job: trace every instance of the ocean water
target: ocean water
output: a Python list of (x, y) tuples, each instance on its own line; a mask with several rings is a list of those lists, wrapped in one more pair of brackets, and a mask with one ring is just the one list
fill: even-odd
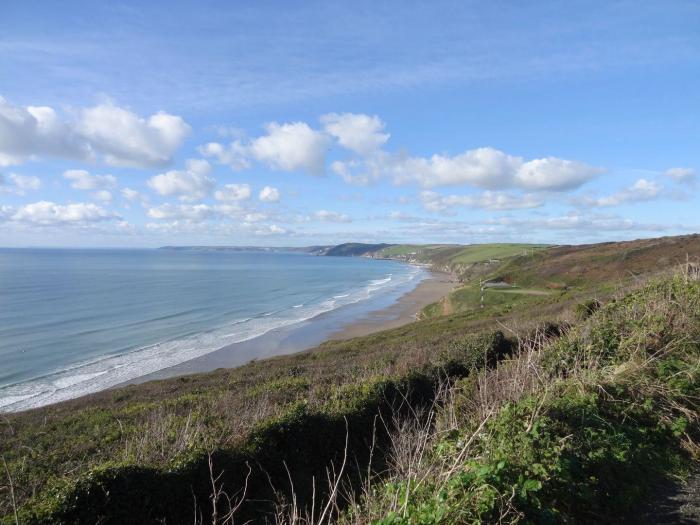
[(300, 253), (171, 251), (163, 250), (106, 250), (0, 249), (0, 411), (15, 411), (60, 401), (113, 386), (194, 359), (233, 343), (251, 340), (276, 329), (306, 322), (322, 314), (345, 308), (366, 312), (385, 305), (382, 301), (412, 289), (426, 275), (424, 270), (392, 261), (336, 257), (319, 257)]

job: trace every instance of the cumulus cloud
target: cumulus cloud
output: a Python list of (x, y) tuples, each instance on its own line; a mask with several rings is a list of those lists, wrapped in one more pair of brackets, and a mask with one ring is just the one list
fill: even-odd
[(114, 188), (117, 184), (117, 179), (111, 175), (93, 175), (85, 170), (67, 170), (63, 173), (63, 177), (71, 182), (71, 188), (82, 190), (88, 190), (109, 189)]
[(14, 173), (10, 173), (6, 177), (0, 174), (0, 193), (9, 193), (19, 195), (24, 195), (29, 191), (33, 191), (39, 189), (41, 186), (41, 182), (38, 177), (21, 175)]
[(288, 230), (284, 228), (274, 224), (271, 225), (265, 227), (264, 225), (261, 229), (255, 230), (255, 233), (259, 235), (283, 235), (288, 233)]
[(227, 184), (222, 189), (215, 192), (215, 199), (220, 201), (233, 202), (247, 200), (251, 198), (251, 189), (249, 184)]
[(189, 205), (175, 205), (167, 203), (160, 206), (148, 209), (148, 216), (154, 219), (163, 220), (183, 220), (195, 223), (202, 222), (212, 216), (214, 212), (213, 208), (205, 204)]
[(529, 190), (564, 191), (579, 187), (603, 171), (599, 168), (595, 168), (579, 162), (550, 157), (539, 159), (534, 159), (521, 165), (514, 176), (514, 185)]
[(313, 130), (306, 123), (300, 122), (281, 124), (273, 122), (266, 126), (267, 135), (256, 138), (250, 143), (250, 151), (253, 157), (273, 168), (287, 171), (304, 170), (313, 175), (323, 175), (325, 170), (325, 160), (326, 152), (329, 146), (329, 140), (323, 133)]
[(63, 173), (63, 177), (71, 182), (71, 187), (75, 189), (87, 191), (93, 191), (92, 196), (97, 200), (108, 202), (112, 200), (112, 195), (111, 190), (117, 187), (117, 179), (111, 175), (93, 175), (85, 170), (68, 170)]
[(245, 222), (252, 223), (263, 221), (267, 219), (268, 218), (267, 214), (257, 212), (253, 212), (251, 213), (246, 213), (243, 215), (243, 219)]
[(160, 111), (148, 117), (142, 117), (126, 109), (109, 104), (75, 110), (70, 116), (60, 115), (51, 107), (41, 106), (15, 106), (0, 96), (0, 165), (20, 164), (28, 159), (45, 156), (85, 160), (101, 160), (111, 165), (120, 166), (147, 167), (167, 165), (190, 131), (189, 125), (180, 117)]
[(427, 188), (456, 185), (466, 185), (491, 189), (499, 189), (515, 187), (533, 191), (563, 191), (577, 188), (601, 172), (601, 169), (588, 166), (582, 163), (550, 157), (526, 162), (520, 157), (512, 156), (494, 148), (486, 147), (467, 151), (455, 156), (434, 155), (429, 158), (412, 157), (393, 159), (384, 162), (397, 184), (416, 183)]
[(443, 196), (436, 192), (432, 191), (422, 191), (420, 196), (423, 207), (428, 211), (435, 212), (448, 212), (454, 207), (464, 207), (494, 210), (502, 210), (529, 209), (539, 207), (543, 205), (543, 201), (532, 194), (525, 194), (521, 196), (514, 196), (503, 192), (487, 191), (480, 194), (472, 195), (453, 195)]
[(646, 179), (641, 178), (629, 187), (608, 196), (597, 198), (582, 198), (581, 203), (585, 205), (599, 207), (608, 207), (617, 206), (625, 203), (642, 202), (652, 200), (661, 194), (663, 187), (657, 183)]
[(278, 202), (280, 198), (280, 193), (278, 189), (270, 186), (266, 186), (259, 192), (259, 200), (265, 202)]
[(130, 203), (138, 203), (145, 208), (149, 202), (148, 196), (137, 190), (127, 187), (126, 187), (121, 190), (121, 196), (125, 199)]
[(147, 183), (149, 187), (161, 195), (166, 196), (178, 196), (179, 200), (188, 201), (199, 200), (207, 196), (215, 185), (214, 179), (209, 176), (211, 169), (210, 165), (206, 160), (198, 159), (189, 159), (186, 164), (186, 170), (173, 170), (160, 174), (149, 179)]
[(694, 183), (697, 178), (697, 174), (695, 170), (691, 168), (684, 168), (678, 167), (676, 168), (671, 168), (665, 171), (664, 175), (678, 183)]
[(514, 188), (530, 191), (566, 191), (577, 188), (601, 173), (602, 169), (579, 162), (550, 156), (528, 160), (490, 147), (484, 147), (468, 150), (456, 155), (435, 154), (429, 157), (413, 156), (406, 153), (391, 153), (383, 150), (391, 135), (385, 132), (385, 124), (378, 116), (348, 113), (330, 113), (319, 117), (324, 130), (315, 130), (302, 121), (282, 124), (272, 122), (266, 126), (267, 134), (244, 142), (239, 139), (227, 146), (214, 142), (199, 147), (201, 153), (235, 169), (247, 168), (254, 159), (274, 169), (289, 171), (301, 170), (317, 175), (325, 174), (326, 151), (335, 144), (355, 154), (350, 158), (333, 160), (329, 169), (350, 184), (367, 185), (382, 178), (390, 179), (396, 184), (417, 184), (425, 188), (464, 185), (492, 190)]
[(248, 158), (248, 148), (241, 143), (239, 139), (226, 146), (220, 143), (212, 142), (203, 145), (198, 148), (199, 153), (206, 157), (214, 157), (220, 164), (224, 164), (229, 166), (236, 171), (249, 168), (251, 164)]
[(240, 141), (234, 141), (227, 147), (217, 143), (208, 143), (199, 148), (200, 153), (209, 157), (214, 157), (220, 162), (228, 165), (235, 169), (249, 168), (249, 159), (255, 159), (271, 168), (286, 171), (305, 171), (313, 175), (323, 175), (325, 171), (325, 164), (326, 152), (330, 145), (330, 138), (325, 134), (313, 129), (305, 123), (299, 122), (280, 124), (276, 122), (272, 122), (265, 127), (267, 134), (251, 140), (245, 144)]
[(141, 117), (125, 109), (111, 105), (102, 105), (83, 110), (77, 127), (80, 134), (86, 138), (92, 148), (102, 154), (108, 164), (118, 166), (160, 166), (169, 164), (173, 155), (190, 131), (189, 125), (180, 117), (163, 112), (159, 112), (147, 118)]
[(322, 116), (320, 120), (326, 132), (335, 138), (341, 146), (363, 156), (367, 156), (379, 150), (390, 138), (389, 133), (383, 133), (385, 125), (378, 117), (362, 114), (342, 113), (344, 114), (331, 113)]
[[(330, 168), (332, 172), (340, 176), (346, 183), (361, 186), (366, 186), (378, 179), (382, 174), (383, 170), (379, 166), (373, 170), (367, 166), (369, 161), (363, 163), (357, 160), (341, 161), (336, 160), (331, 163)], [(354, 170), (363, 170), (358, 173)]]
[(10, 173), (8, 177), (20, 191), (36, 190), (41, 187), (41, 182), (39, 178), (35, 176), (29, 176)]
[(42, 201), (34, 203), (28, 204), (17, 209), (8, 219), (14, 222), (28, 223), (34, 225), (47, 226), (69, 224), (73, 225), (100, 222), (118, 218), (117, 215), (97, 205), (90, 203), (76, 203), (63, 205), (48, 201)]

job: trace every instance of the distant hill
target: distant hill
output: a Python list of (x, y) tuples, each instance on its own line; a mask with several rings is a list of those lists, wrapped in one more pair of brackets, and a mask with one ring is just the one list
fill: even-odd
[(345, 243), (330, 248), (325, 251), (324, 255), (331, 256), (361, 256), (373, 254), (387, 248), (388, 248), (394, 245), (384, 243), (376, 244), (354, 243)]

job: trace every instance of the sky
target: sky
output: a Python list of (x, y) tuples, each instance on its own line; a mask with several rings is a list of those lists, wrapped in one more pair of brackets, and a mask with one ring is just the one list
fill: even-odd
[(696, 1), (360, 1), (347, 2), (221, 1), (115, 2), (2, 0), (0, 10), (0, 247), (154, 247), (168, 244), (290, 246), (360, 242), (470, 243), (511, 242), (574, 244), (699, 232), (700, 228), (700, 3)]

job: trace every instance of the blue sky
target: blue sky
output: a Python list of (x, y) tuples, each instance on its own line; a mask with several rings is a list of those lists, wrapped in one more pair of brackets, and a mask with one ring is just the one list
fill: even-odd
[(509, 241), (576, 243), (689, 233), (699, 231), (700, 103), (700, 3), (689, 1), (629, 2), (308, 2), (31, 2), (7, 0), (0, 5), (0, 209), (0, 246), (154, 246), (169, 244), (306, 245), (355, 241), (475, 243)]

